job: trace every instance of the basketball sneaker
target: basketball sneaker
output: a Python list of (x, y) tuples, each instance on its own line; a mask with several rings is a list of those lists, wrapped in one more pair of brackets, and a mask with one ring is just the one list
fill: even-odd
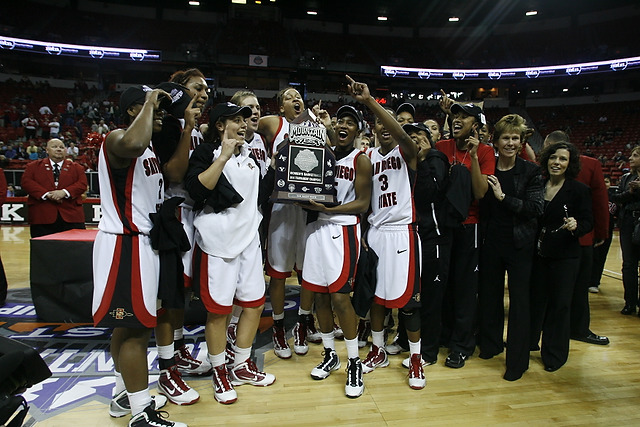
[(391, 344), (387, 344), (385, 347), (385, 351), (390, 355), (394, 355), (399, 354), (403, 352), (407, 352), (408, 350), (398, 343), (398, 335), (396, 335), (396, 336)]
[[(126, 390), (124, 390), (112, 398), (109, 409), (109, 414), (111, 417), (118, 418), (131, 414), (131, 411), (129, 399)], [(167, 402), (167, 398), (161, 394), (156, 396), (152, 395), (151, 398), (151, 405), (152, 409), (157, 410), (165, 406)]]
[(182, 374), (187, 375), (202, 376), (211, 374), (212, 370), (212, 366), (208, 360), (201, 361), (193, 357), (186, 346), (182, 346), (174, 351), (174, 358), (178, 371)]
[(273, 334), (272, 338), (273, 342), (274, 352), (279, 358), (285, 359), (289, 359), (292, 355), (291, 350), (286, 339), (284, 327), (280, 327), (275, 324), (273, 326)]
[(179, 422), (171, 421), (167, 419), (168, 413), (164, 411), (158, 411), (152, 408), (153, 405), (149, 405), (144, 411), (132, 417), (128, 424), (129, 427), (187, 427), (187, 424)]
[(314, 344), (318, 344), (322, 342), (322, 336), (320, 332), (316, 328), (315, 323), (315, 319), (313, 314), (301, 315), (300, 318), (304, 317), (304, 323), (306, 323), (307, 330), (306, 337), (306, 341)]
[(385, 367), (389, 365), (387, 354), (384, 348), (373, 345), (370, 351), (365, 359), (362, 364), (363, 373), (368, 373), (372, 372), (375, 368), (380, 367)]
[(197, 391), (188, 386), (182, 379), (181, 375), (176, 366), (175, 365), (167, 369), (161, 370), (157, 385), (158, 391), (169, 399), (173, 403), (179, 405), (190, 405), (196, 403), (200, 397)]
[(364, 389), (363, 376), (363, 370), (361, 360), (357, 357), (349, 359), (346, 371), (347, 373), (347, 378), (345, 388), (345, 393), (347, 397), (351, 398), (355, 398), (360, 397), (363, 393)]
[(335, 340), (336, 339), (344, 339), (344, 333), (342, 329), (338, 325), (334, 323), (333, 332)]
[(366, 346), (368, 342), (368, 338), (371, 333), (371, 328), (370, 321), (364, 319), (360, 319), (358, 327), (358, 348), (362, 348)]
[(412, 354), (410, 358), (409, 377), (408, 381), (410, 388), (417, 390), (423, 389), (426, 385), (426, 381), (423, 370), (422, 359), (421, 355), (416, 353), (417, 354)]
[(214, 391), (214, 396), (217, 401), (223, 404), (231, 404), (237, 401), (237, 394), (232, 385), (229, 378), (229, 374), (226, 365), (224, 364), (213, 368), (212, 382)]
[(251, 358), (250, 358), (236, 366), (230, 370), (229, 375), (232, 386), (239, 386), (244, 384), (248, 384), (256, 386), (268, 386), (274, 383), (276, 379), (275, 375), (259, 371), (256, 365)]
[[(421, 363), (423, 367), (433, 365), (437, 363), (437, 361), (435, 360), (429, 360), (431, 361), (424, 360), (421, 356)], [(402, 362), (402, 366), (405, 368), (409, 369), (410, 365), (411, 357), (406, 357)]]
[(323, 354), (324, 358), (322, 362), (312, 369), (311, 373), (311, 377), (316, 380), (321, 380), (326, 378), (330, 375), (331, 371), (335, 371), (341, 367), (341, 364), (338, 356), (335, 350), (328, 348), (324, 348)]
[(294, 327), (292, 331), (294, 340), (294, 352), (298, 355), (306, 355), (309, 349), (306, 340), (307, 333), (307, 329), (305, 325), (300, 322), (297, 322)]

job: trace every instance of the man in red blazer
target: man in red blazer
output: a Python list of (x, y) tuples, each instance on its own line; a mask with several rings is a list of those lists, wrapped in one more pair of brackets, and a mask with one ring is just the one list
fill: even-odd
[[(592, 207), (594, 226), (593, 230), (580, 238), (581, 251), (579, 272), (575, 284), (571, 308), (571, 339), (577, 340), (593, 344), (604, 345), (609, 344), (609, 339), (605, 336), (600, 336), (590, 331), (590, 315), (588, 291), (593, 260), (593, 247), (600, 245), (607, 239), (609, 226), (608, 195), (600, 162), (596, 159), (581, 154), (580, 159), (581, 168), (577, 180), (585, 184), (591, 189)], [(564, 131), (555, 131), (546, 136), (544, 146), (560, 141), (569, 142), (569, 136)]]
[(71, 229), (85, 229), (85, 217), (82, 205), (83, 201), (82, 195), (87, 191), (88, 186), (84, 168), (78, 164), (66, 159), (66, 147), (60, 139), (52, 139), (47, 142), (46, 150), (49, 157), (28, 164), (21, 180), (21, 186), (28, 193), (29, 219), (32, 238), (55, 233)]

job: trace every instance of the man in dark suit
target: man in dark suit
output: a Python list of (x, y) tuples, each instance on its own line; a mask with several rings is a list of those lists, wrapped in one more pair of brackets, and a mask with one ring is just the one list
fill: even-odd
[[(588, 295), (588, 290), (593, 262), (593, 248), (603, 244), (608, 237), (609, 227), (608, 195), (600, 162), (593, 158), (581, 154), (580, 159), (581, 169), (576, 180), (588, 186), (591, 190), (592, 208), (594, 223), (593, 230), (581, 237), (579, 241), (581, 246), (580, 267), (574, 290), (571, 307), (571, 339), (577, 340), (593, 344), (604, 345), (609, 344), (609, 339), (605, 336), (600, 336), (590, 331), (590, 313)], [(564, 141), (569, 142), (569, 136), (564, 131), (555, 131), (546, 136), (544, 147), (552, 143)]]
[(82, 196), (86, 192), (88, 187), (86, 175), (83, 167), (65, 158), (66, 148), (63, 142), (58, 139), (52, 139), (47, 142), (46, 150), (49, 157), (29, 163), (21, 180), (22, 188), (28, 193), (29, 219), (31, 226), (31, 237), (34, 238), (71, 229), (85, 229), (85, 217), (82, 206), (83, 200)]

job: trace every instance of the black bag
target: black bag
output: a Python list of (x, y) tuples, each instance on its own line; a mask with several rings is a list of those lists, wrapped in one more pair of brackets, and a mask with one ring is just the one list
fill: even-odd
[(363, 246), (359, 259), (355, 279), (353, 296), (352, 297), (352, 304), (357, 315), (362, 318), (366, 317), (374, 298), (377, 278), (377, 274), (378, 256), (370, 247), (366, 249)]

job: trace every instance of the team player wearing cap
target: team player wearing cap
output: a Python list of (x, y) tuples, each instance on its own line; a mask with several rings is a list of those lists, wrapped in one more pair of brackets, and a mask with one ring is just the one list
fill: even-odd
[[(213, 369), (213, 385), (215, 399), (224, 405), (237, 401), (237, 394), (234, 387), (245, 384), (267, 386), (276, 382), (273, 375), (259, 371), (251, 357), (251, 349), (265, 301), (265, 286), (262, 268), (262, 254), (258, 230), (262, 216), (258, 208), (263, 194), (270, 195), (269, 187), (261, 188), (261, 170), (245, 142), (246, 120), (252, 113), (250, 107), (240, 107), (231, 103), (223, 103), (215, 106), (211, 112), (208, 131), (205, 135), (205, 142), (196, 148), (190, 159), (185, 185), (199, 210), (194, 221), (196, 247), (194, 257), (194, 272), (200, 288), (200, 296), (207, 311), (205, 335), (209, 353), (208, 357)], [(238, 323), (235, 353), (233, 366), (227, 367), (225, 358), (227, 319), (233, 304), (241, 306), (243, 311)], [(273, 168), (269, 168), (271, 175), (267, 174), (263, 182), (273, 184)]]
[(331, 372), (340, 368), (341, 363), (335, 349), (333, 310), (337, 314), (344, 337), (348, 358), (345, 392), (347, 397), (356, 398), (363, 394), (362, 366), (358, 351), (356, 314), (350, 300), (361, 243), (360, 215), (368, 210), (371, 197), (371, 162), (363, 152), (354, 146), (356, 138), (363, 128), (363, 117), (354, 107), (346, 105), (339, 108), (337, 115), (337, 123), (334, 128), (336, 136), (334, 151), (336, 158), (335, 182), (338, 206), (328, 207), (317, 203), (312, 200), (310, 209), (319, 211), (318, 219), (307, 225), (307, 237), (305, 253), (305, 267), (302, 274), (302, 287), (315, 292), (316, 311), (321, 332), (324, 349), (324, 360), (311, 371), (311, 378), (319, 380), (327, 378)]

